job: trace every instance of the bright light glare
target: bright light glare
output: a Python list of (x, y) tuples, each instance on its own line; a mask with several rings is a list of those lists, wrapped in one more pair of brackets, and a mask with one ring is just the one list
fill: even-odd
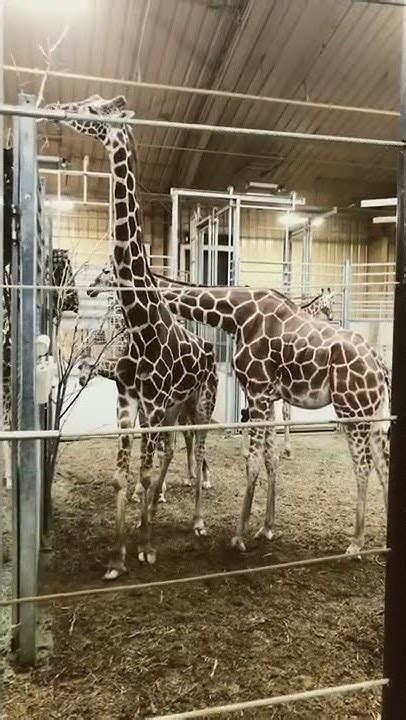
[(303, 224), (307, 221), (307, 217), (296, 213), (284, 213), (279, 216), (279, 221), (281, 224), (289, 227)]
[(22, 10), (26, 13), (44, 14), (56, 16), (82, 16), (88, 14), (89, 8), (89, 4), (88, 0), (72, 0), (55, 2), (55, 0), (6, 0), (6, 4), (9, 8)]
[(75, 207), (75, 203), (69, 199), (65, 199), (61, 198), (60, 200), (51, 198), (45, 201), (45, 205), (48, 207), (52, 207), (52, 209), (56, 209), (71, 210)]
[(313, 227), (321, 227), (324, 223), (325, 221), (323, 217), (314, 217), (316, 218), (312, 219), (311, 223)]

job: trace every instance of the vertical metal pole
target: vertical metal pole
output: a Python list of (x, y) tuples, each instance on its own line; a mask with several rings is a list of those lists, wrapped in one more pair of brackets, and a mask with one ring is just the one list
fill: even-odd
[(172, 215), (171, 238), (171, 245), (169, 254), (171, 259), (171, 277), (176, 280), (178, 277), (178, 263), (179, 241), (179, 193), (175, 190), (171, 190), (172, 198)]
[(342, 303), (342, 327), (347, 328), (349, 327), (350, 315), (350, 304), (351, 290), (350, 286), (351, 282), (351, 264), (349, 260), (346, 260), (343, 267), (343, 280)]
[(287, 222), (285, 233), (283, 248), (283, 285), (285, 294), (289, 296), (291, 289), (291, 281), (292, 259), (292, 238), (289, 225)]
[[(10, 350), (11, 360), (11, 430), (18, 429), (19, 395), (19, 367), (20, 357), (19, 334), (19, 292), (17, 288), (19, 281), (19, 237), (18, 228), (19, 222), (18, 217), (19, 195), (19, 122), (18, 118), (13, 118), (13, 140), (12, 161), (13, 167), (12, 171), (13, 181), (12, 202), (13, 208), (12, 231), (11, 278), (14, 286), (11, 292), (11, 346)], [(18, 470), (18, 442), (12, 440), (11, 447), (12, 491), (12, 532), (13, 540), (12, 563), (12, 590), (14, 598), (19, 596), (19, 564), (20, 560), (19, 533), (19, 493)], [(12, 620), (14, 628), (12, 636), (12, 650), (13, 652), (19, 647), (19, 627), (20, 607), (15, 605), (12, 612)]]
[[(20, 122), (20, 191), (19, 195), (21, 246), (20, 340), (21, 355), (20, 360), (20, 430), (37, 430), (39, 426), (35, 387), (35, 368), (36, 364), (35, 347), (37, 324), (37, 291), (31, 287), (37, 282), (37, 233), (38, 177), (36, 160), (37, 150), (37, 136), (35, 119), (21, 117)], [(37, 439), (20, 442), (19, 457), (20, 543), (20, 596), (30, 596), (37, 594), (37, 577), (39, 546), (39, 443)], [(32, 665), (36, 659), (36, 605), (27, 603), (22, 605), (20, 611), (19, 660), (22, 665)], [(21, 104), (33, 103), (36, 99), (24, 95), (20, 100)]]
[[(389, 680), (389, 685), (383, 691), (383, 720), (404, 720), (406, 713), (406, 488), (405, 479), (406, 457), (406, 378), (405, 374), (406, 360), (406, 335), (405, 331), (406, 315), (406, 151), (402, 148), (399, 159), (397, 205), (396, 270), (395, 302), (394, 309), (392, 411), (398, 418), (391, 426), (390, 462), (387, 543), (391, 550), (387, 558), (386, 573), (384, 656), (384, 674)], [(403, 9), (402, 26), (401, 96), (400, 111), (400, 131), (402, 140), (406, 142), (406, 9)]]
[[(4, 120), (2, 116), (0, 120), (0, 272), (1, 284), (4, 283), (4, 215), (4, 164), (3, 160), (4, 136)], [(2, 538), (3, 536), (3, 477), (4, 443), (0, 443), (0, 548), (0, 594), (2, 594), (3, 556)], [(0, 430), (3, 430), (3, 341), (0, 346)], [(1, 0), (0, 5), (0, 58), (2, 64), (3, 62), (3, 18), (4, 4)], [(1, 287), (0, 296), (0, 325), (2, 337), (3, 337), (4, 305), (3, 302), (4, 293), (4, 289)], [(3, 696), (3, 654), (2, 652), (0, 663), (0, 704)], [(0, 70), (0, 103), (4, 103), (3, 71), (3, 67)]]
[(302, 252), (302, 282), (301, 293), (303, 299), (308, 299), (311, 284), (310, 279), (310, 269), (312, 245), (312, 226), (310, 221), (308, 218), (303, 229)]

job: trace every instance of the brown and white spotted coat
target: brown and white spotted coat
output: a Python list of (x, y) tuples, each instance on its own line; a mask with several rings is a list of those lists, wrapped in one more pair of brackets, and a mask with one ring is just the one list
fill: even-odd
[[(89, 354), (82, 357), (77, 367), (79, 371), (78, 383), (83, 387), (87, 386), (91, 380), (98, 376), (117, 383), (116, 367), (119, 357), (115, 358), (96, 360)], [(183, 481), (184, 486), (190, 487), (196, 480), (193, 455), (194, 445), (194, 434), (192, 430), (184, 430), (183, 433), (185, 444), (187, 460), (187, 478)], [(208, 489), (212, 487), (208, 465), (206, 457), (204, 455), (202, 470), (202, 487)], [(188, 414), (187, 406), (179, 411), (178, 421), (180, 425), (185, 425), (190, 424), (191, 420)], [(164, 460), (164, 437), (160, 435), (157, 445), (157, 449), (160, 460), (161, 467)], [(142, 487), (138, 482), (132, 497), (135, 502), (139, 502), (142, 495)], [(161, 493), (159, 498), (159, 502), (166, 503), (166, 478), (163, 479)]]
[[(306, 312), (277, 291), (219, 287), (195, 288), (161, 278), (158, 283), (172, 311), (182, 318), (202, 322), (222, 329), (235, 337), (234, 370), (247, 398), (250, 421), (269, 421), (274, 419), (274, 401), (281, 399), (294, 406), (309, 409), (323, 408), (332, 403), (339, 419), (368, 418), (363, 422), (345, 425), (346, 433), (357, 482), (357, 498), (354, 536), (348, 548), (348, 554), (357, 554), (364, 545), (364, 528), (367, 487), (371, 469), (375, 468), (383, 489), (386, 509), (389, 455), (387, 432), (383, 422), (370, 423), (368, 419), (381, 419), (388, 416), (390, 399), (390, 374), (384, 362), (373, 348), (359, 335), (349, 330), (333, 327), (325, 321), (310, 317)], [(274, 429), (251, 428), (247, 470), (247, 482), (242, 511), (232, 545), (244, 551), (244, 534), (250, 514), (262, 453), (264, 457), (268, 484), (267, 503), (264, 522), (257, 535), (272, 539), (274, 532), (275, 508), (276, 454)]]
[[(118, 394), (118, 424), (121, 429), (133, 428), (137, 411), (142, 428), (175, 424), (181, 407), (187, 406), (194, 423), (210, 423), (214, 406), (216, 389), (213, 385), (213, 377), (217, 382), (211, 346), (193, 336), (176, 319), (158, 288), (149, 266), (144, 247), (140, 209), (136, 192), (137, 168), (135, 148), (130, 130), (127, 126), (117, 126), (90, 119), (85, 121), (71, 120), (64, 123), (78, 132), (93, 136), (103, 144), (109, 157), (113, 183), (114, 221), (113, 225), (114, 243), (113, 257), (116, 277), (119, 288), (118, 297), (129, 332), (129, 346), (127, 355), (119, 360), (116, 367)], [(140, 480), (143, 490), (138, 555), (140, 561), (155, 562), (156, 554), (151, 541), (151, 522), (156, 510), (164, 476), (173, 454), (172, 438), (165, 432), (165, 459), (157, 480), (152, 478), (153, 461), (159, 433), (142, 434)], [(126, 570), (125, 508), (132, 439), (132, 435), (120, 435), (114, 484), (116, 491), (116, 549), (105, 578), (113, 579)], [(121, 97), (108, 101), (94, 95), (85, 101), (56, 106), (68, 112), (126, 118), (130, 115), (124, 109), (125, 99)], [(196, 534), (205, 535), (206, 531), (202, 514), (202, 471), (206, 432), (196, 432), (195, 454), (196, 464), (196, 500), (193, 526)]]

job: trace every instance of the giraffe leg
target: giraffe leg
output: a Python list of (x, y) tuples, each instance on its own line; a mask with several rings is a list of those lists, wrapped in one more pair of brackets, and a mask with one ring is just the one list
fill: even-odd
[[(195, 492), (195, 501), (194, 520), (193, 524), (194, 532), (197, 536), (207, 536), (207, 531), (204, 522), (202, 508), (202, 484), (203, 464), (205, 457), (205, 442), (207, 433), (202, 431), (196, 431), (195, 436), (195, 457), (196, 469)], [(202, 423), (205, 421), (198, 418), (197, 423)]]
[(364, 537), (365, 515), (367, 493), (369, 477), (373, 466), (373, 462), (370, 439), (370, 428), (364, 424), (346, 429), (348, 443), (353, 463), (357, 485), (357, 498), (354, 534), (353, 539), (347, 550), (347, 554), (357, 556), (364, 546)]
[(3, 442), (4, 464), (4, 474), (6, 485), (6, 490), (10, 490), (12, 486), (12, 479), (11, 456), (11, 443), (7, 442)]
[(208, 489), (212, 488), (212, 484), (210, 474), (209, 468), (206, 457), (204, 457), (203, 460), (202, 471), (203, 475), (202, 486), (204, 489)]
[[(275, 512), (275, 490), (277, 462), (276, 437), (275, 428), (267, 428), (265, 432), (264, 458), (267, 476), (267, 499), (265, 517), (264, 523), (255, 536), (256, 538), (263, 537), (268, 540), (272, 540), (274, 536)], [(270, 417), (271, 421), (275, 419), (275, 412), (273, 406)]]
[(385, 431), (381, 428), (375, 427), (372, 428), (371, 435), (371, 448), (375, 469), (382, 488), (384, 501), (385, 512), (387, 515), (388, 499), (388, 488), (389, 466), (389, 440)]
[(183, 483), (184, 486), (190, 487), (195, 481), (195, 474), (193, 464), (193, 448), (194, 438), (193, 431), (184, 431), (183, 433), (185, 442), (187, 458), (188, 477)]
[[(140, 562), (146, 562), (149, 564), (154, 564), (156, 560), (156, 552), (151, 543), (151, 528), (150, 517), (153, 498), (156, 490), (160, 493), (161, 487), (158, 488), (158, 482), (153, 485), (152, 481), (153, 461), (159, 437), (158, 433), (146, 434), (146, 440), (141, 457), (140, 480), (143, 490), (141, 506), (141, 521), (139, 527), (138, 558)], [(141, 420), (145, 426), (156, 426), (161, 424), (164, 417), (164, 410), (161, 408), (151, 413), (148, 417), (143, 415)]]
[(166, 502), (166, 500), (161, 498), (164, 497), (164, 488), (166, 488), (166, 483), (165, 478), (174, 454), (174, 433), (163, 433), (163, 438), (164, 450), (159, 475), (157, 480), (153, 485), (151, 489), (150, 518), (153, 519), (156, 513), (157, 507), (159, 502)]
[[(133, 435), (120, 435), (118, 443), (118, 449), (116, 467), (113, 483), (116, 493), (115, 538), (115, 546), (108, 570), (105, 574), (104, 578), (108, 580), (113, 580), (127, 571), (125, 562), (126, 558), (125, 523), (125, 514), (126, 496), (129, 472), (131, 451)], [(133, 428), (137, 411), (137, 403), (135, 399), (119, 391), (117, 406), (118, 428)]]
[[(261, 458), (263, 454), (265, 435), (265, 430), (262, 428), (250, 428), (249, 435), (249, 447), (248, 456), (246, 462), (246, 486), (242, 509), (237, 527), (236, 533), (231, 542), (232, 546), (241, 551), (245, 551), (244, 536), (245, 529), (250, 515), (255, 488), (259, 473)], [(249, 417), (251, 421), (263, 421), (268, 419), (269, 411), (269, 405), (263, 398), (255, 399), (251, 399), (247, 393), (249, 405)]]
[[(284, 444), (283, 457), (286, 459), (292, 459), (293, 458), (290, 442), (290, 428), (287, 424), (284, 429)], [(282, 406), (283, 420), (287, 422), (291, 419), (291, 408), (289, 404), (284, 401)]]
[[(157, 447), (158, 449), (158, 455), (159, 459), (160, 471), (161, 472), (167, 461), (167, 453), (166, 438), (164, 435), (160, 435)], [(173, 451), (172, 449), (172, 454), (163, 476), (163, 480), (161, 484), (161, 488), (158, 500), (158, 502), (162, 503), (166, 503), (166, 495), (165, 497), (166, 489), (166, 483), (165, 476), (171, 460), (173, 456)], [(173, 448), (173, 443), (171, 447)]]

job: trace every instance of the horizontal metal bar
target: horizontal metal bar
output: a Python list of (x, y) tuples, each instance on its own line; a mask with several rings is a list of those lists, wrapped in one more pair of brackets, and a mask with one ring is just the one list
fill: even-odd
[(112, 178), (112, 174), (109, 172), (94, 171), (84, 170), (62, 169), (48, 168), (43, 168), (39, 167), (39, 174), (56, 175), (78, 177), (91, 177), (101, 179), (103, 178), (108, 180)]
[(323, 421), (267, 421), (262, 421), (242, 423), (220, 423), (160, 426), (156, 426), (141, 428), (119, 428), (78, 433), (68, 433), (57, 430), (19, 431), (14, 430), (0, 432), (0, 441), (41, 439), (50, 438), (62, 438), (69, 440), (89, 439), (108, 436), (155, 434), (188, 431), (192, 430), (205, 431), (244, 430), (251, 428), (271, 428), (300, 426), (301, 427), (348, 425), (362, 423), (375, 423), (396, 421), (397, 416), (392, 415), (387, 417), (379, 418), (364, 416), (353, 418), (346, 418)]
[[(171, 188), (170, 191), (171, 196), (176, 196), (180, 198), (198, 198), (203, 201), (212, 199), (233, 200), (248, 201), (266, 203), (278, 203), (282, 206), (281, 210), (286, 211), (286, 205), (293, 205), (293, 198), (287, 197), (276, 197), (269, 194), (262, 194), (258, 193), (254, 194), (240, 193), (236, 192), (232, 187), (229, 192), (210, 190), (199, 190), (184, 188)], [(295, 205), (305, 206), (305, 198), (299, 197), (295, 197)], [(212, 215), (208, 215), (206, 218), (199, 220), (199, 224), (210, 219)]]
[(307, 701), (317, 698), (325, 698), (351, 694), (381, 688), (389, 684), (389, 679), (378, 679), (374, 680), (366, 681), (350, 684), (321, 688), (271, 697), (262, 699), (235, 703), (176, 713), (171, 713), (160, 715), (149, 716), (146, 720), (186, 720), (190, 718), (204, 717), (227, 713), (238, 713), (241, 715), (243, 710), (250, 710), (261, 707), (266, 708), (273, 706), (290, 704), (294, 702)]
[(111, 84), (115, 86), (131, 87), (155, 90), (166, 92), (172, 92), (222, 98), (245, 100), (268, 103), (307, 107), (332, 111), (354, 112), (379, 115), (390, 117), (399, 117), (400, 112), (381, 108), (374, 108), (355, 106), (346, 106), (340, 104), (273, 96), (266, 96), (206, 88), (174, 85), (116, 78), (73, 73), (65, 71), (46, 70), (32, 67), (3, 64), (3, 70), (10, 72), (29, 74), (37, 76), (43, 76), (94, 82), (98, 84)]
[(274, 137), (313, 141), (332, 142), (402, 149), (406, 146), (403, 141), (395, 140), (310, 133), (302, 133), (286, 131), (252, 128), (212, 125), (200, 123), (191, 123), (141, 118), (125, 118), (84, 113), (71, 113), (60, 110), (47, 110), (43, 108), (35, 108), (27, 105), (19, 106), (4, 104), (0, 106), (0, 115), (7, 116), (20, 116), (51, 120), (55, 122), (65, 121), (98, 122), (115, 126), (126, 125), (136, 127), (142, 126), (166, 129), (177, 129), (181, 131), (193, 131), (237, 135), (244, 135), (264, 137)]
[[(204, 582), (208, 580), (223, 579), (246, 575), (253, 575), (262, 572), (272, 572), (276, 570), (283, 571), (300, 567), (306, 567), (336, 561), (349, 561), (352, 556), (343, 553), (339, 554), (304, 559), (251, 568), (243, 568), (235, 570), (218, 572), (214, 573), (140, 583), (123, 585), (112, 585), (100, 588), (87, 588), (79, 590), (17, 598), (6, 598), (0, 600), (0, 607), (5, 607), (13, 605), (20, 605), (32, 602), (41, 603), (57, 600), (85, 596), (92, 596), (136, 591), (182, 585), (198, 582)], [(390, 548), (384, 547), (380, 547), (360, 551), (357, 555), (362, 557), (366, 556), (386, 554), (390, 552)]]
[(397, 197), (391, 198), (367, 199), (361, 200), (360, 205), (361, 208), (370, 208), (390, 206), (397, 206)]
[[(184, 291), (188, 287), (182, 286), (176, 286), (176, 282), (167, 277), (168, 283), (174, 282), (174, 287), (151, 287), (143, 286), (135, 287), (132, 283), (131, 285), (108, 287), (96, 286), (97, 293), (112, 293), (120, 291), (151, 293), (163, 293), (167, 291), (171, 291), (175, 293)], [(60, 285), (51, 284), (47, 285), (11, 284), (4, 284), (0, 283), (0, 288), (16, 289), (21, 291), (35, 289), (48, 291), (76, 289), (80, 289), (85, 290), (90, 289), (91, 279), (88, 284)], [(367, 288), (384, 285), (389, 287), (398, 285), (396, 281), (388, 279), (388, 280), (366, 282), (347, 283), (344, 287), (355, 288)], [(267, 291), (271, 292), (276, 290), (284, 292), (283, 286), (266, 287), (244, 286), (236, 286), (228, 289), (232, 292), (239, 289), (253, 292), (262, 291)], [(250, 274), (261, 275), (276, 276), (275, 272), (257, 269), (241, 271), (246, 275)], [(329, 285), (331, 290), (343, 288), (343, 283), (331, 283)], [(151, 269), (166, 269), (166, 265), (152, 265)], [(210, 291), (210, 286), (200, 286), (200, 290), (205, 290)], [(313, 290), (318, 290), (318, 286), (314, 284), (308, 289)], [(225, 289), (224, 286), (216, 286), (220, 289)], [(191, 285), (191, 289), (199, 287)]]

